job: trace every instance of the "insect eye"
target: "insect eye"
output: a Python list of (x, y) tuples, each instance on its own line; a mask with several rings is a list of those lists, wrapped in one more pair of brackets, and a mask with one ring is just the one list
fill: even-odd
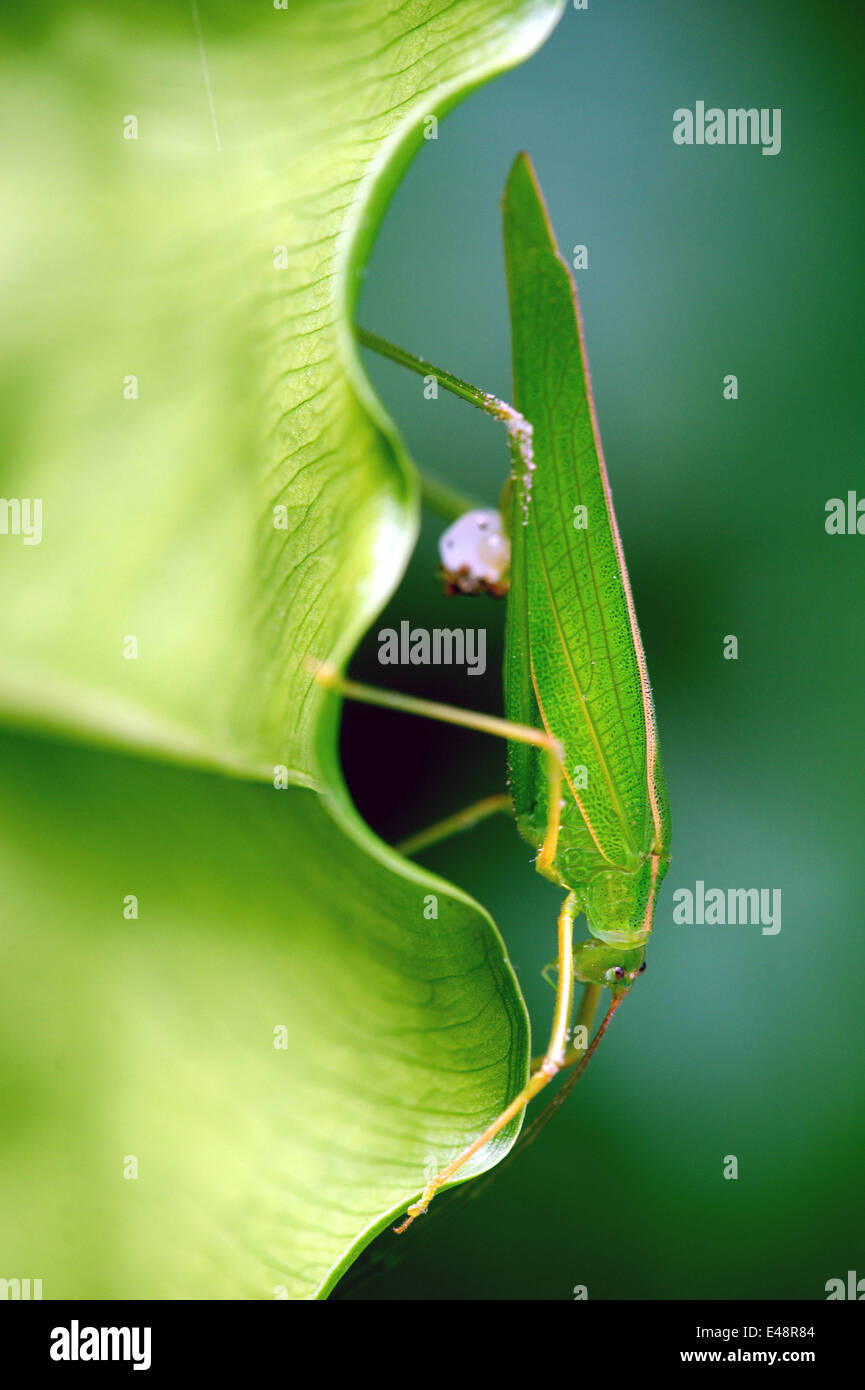
[(612, 980), (622, 980), (625, 976), (625, 970), (620, 965), (615, 967), (611, 967), (606, 973), (606, 978), (608, 982)]
[(646, 969), (646, 963), (644, 960), (641, 964), (637, 972), (639, 974), (643, 973)]

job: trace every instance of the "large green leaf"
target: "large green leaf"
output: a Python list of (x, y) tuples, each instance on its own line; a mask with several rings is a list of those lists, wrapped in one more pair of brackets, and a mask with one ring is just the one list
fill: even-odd
[[(0, 409), (6, 442), (0, 480), (2, 497), (42, 499), (42, 544), (0, 536), (0, 707), (10, 716), (213, 766), (269, 776), (277, 763), (303, 783), (314, 775), (311, 747), (320, 696), (300, 662), (307, 651), (344, 660), (398, 579), (415, 539), (418, 501), (415, 477), (357, 365), (347, 323), (363, 261), (386, 200), (432, 113), (439, 116), (473, 85), (531, 53), (557, 19), (561, 0), (424, 0), (292, 0), (288, 7), (200, 0), (200, 46), (193, 7), (77, 5), (57, 1), (29, 19), (4, 9), (8, 30), (0, 94), (0, 118), (16, 137), (4, 160), (0, 197), (0, 267), (8, 328), (0, 338)], [(124, 655), (125, 637), (138, 638), (137, 660)]]
[[(5, 1277), (42, 1278), (44, 1298), (272, 1298), (280, 1287), (292, 1299), (326, 1291), (352, 1256), (418, 1192), (425, 1176), (471, 1140), (525, 1080), (528, 1042), (525, 1013), (498, 935), (486, 914), (457, 891), (405, 865), (395, 873), (337, 830), (313, 792), (295, 787), (282, 791), (102, 753), (7, 736), (0, 743), (0, 875), (4, 927), (0, 944), (0, 1266)], [(138, 897), (138, 919), (124, 918), (124, 899)], [(124, 1176), (130, 1156), (138, 1161), (138, 1179)], [(437, 895), (438, 916), (429, 916), (428, 894)], [(283, 1026), (285, 1047), (274, 1047), (274, 1030)]]
[[(0, 112), (17, 132), (0, 199), (0, 269), (9, 330), (0, 336), (0, 403), (5, 439), (2, 496), (43, 500), (42, 543), (0, 535), (0, 706), (6, 718), (198, 765), (269, 779), (278, 763), (300, 784), (314, 780), (317, 735), (336, 824), (310, 790), (266, 788), (57, 745), (4, 738), (0, 888), (4, 911), (0, 1077), (7, 1098), (0, 1146), (3, 1270), (44, 1281), (45, 1296), (298, 1297), (326, 1291), (355, 1252), (419, 1191), (424, 1176), (477, 1132), (524, 1080), (529, 1049), (524, 1007), (494, 925), (474, 902), (387, 852), (347, 807), (334, 759), (335, 700), (321, 730), (318, 697), (300, 663), (307, 651), (343, 658), (397, 581), (416, 533), (417, 487), (400, 445), (358, 370), (347, 326), (358, 275), (389, 191), (419, 140), (422, 121), (539, 44), (562, 6), (543, 0), (468, 0), (464, 3), (294, 2), (289, 10), (203, 2), (194, 8), (51, 4), (9, 13)], [(139, 897), (139, 918), (122, 917), (125, 895)], [(135, 115), (139, 140), (122, 139), (124, 118)], [(514, 1126), (479, 1166), (487, 1166), (512, 1141)], [(125, 1156), (138, 1158), (139, 1178), (123, 1178)], [(286, 505), (286, 530), (274, 528), (274, 507)], [(122, 393), (127, 376), (138, 377), (137, 400)], [(128, 636), (138, 638), (137, 660), (123, 657)], [(439, 917), (423, 915), (432, 892)]]

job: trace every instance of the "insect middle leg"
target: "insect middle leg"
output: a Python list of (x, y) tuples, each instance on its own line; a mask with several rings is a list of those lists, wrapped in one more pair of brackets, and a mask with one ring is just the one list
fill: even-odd
[(460, 811), (428, 826), (424, 829), (398, 843), (394, 846), (402, 855), (410, 856), (428, 848), (456, 834), (472, 829), (481, 822), (498, 813), (511, 811), (511, 797), (506, 793), (491, 795), (474, 802)]
[(524, 725), (496, 716), (410, 696), (354, 681), (343, 677), (327, 663), (308, 658), (304, 663), (318, 683), (350, 699), (461, 726), (539, 747), (547, 753), (548, 785), (548, 818), (545, 836), (536, 861), (540, 871), (547, 870), (555, 857), (560, 827), (564, 751), (561, 742), (546, 730)]

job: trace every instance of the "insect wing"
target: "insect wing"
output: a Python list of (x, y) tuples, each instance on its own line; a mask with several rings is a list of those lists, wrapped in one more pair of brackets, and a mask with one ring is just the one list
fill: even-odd
[[(631, 868), (652, 850), (664, 852), (669, 842), (669, 809), (659, 756), (651, 693), (595, 418), (574, 281), (557, 250), (534, 172), (526, 155), (520, 155), (510, 172), (504, 200), (504, 234), (511, 317), (515, 405), (532, 426), (531, 447), (515, 458), (511, 519), (512, 565), (508, 613), (505, 695), (508, 718), (548, 728), (565, 747), (567, 787), (554, 876), (568, 884), (603, 865)], [(509, 744), (509, 776), (517, 823), (533, 844), (540, 844), (546, 819), (546, 771), (537, 749)]]

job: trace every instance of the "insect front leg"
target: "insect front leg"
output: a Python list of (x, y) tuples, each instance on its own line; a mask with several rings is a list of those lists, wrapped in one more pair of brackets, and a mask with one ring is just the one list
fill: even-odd
[(555, 1009), (549, 1044), (540, 1065), (520, 1092), (478, 1138), (434, 1177), (426, 1186), (418, 1202), (409, 1207), (406, 1217), (394, 1230), (403, 1233), (419, 1215), (425, 1213), (437, 1192), (454, 1177), (463, 1166), (518, 1115), (525, 1106), (553, 1079), (566, 1064), (570, 1017), (573, 999), (573, 922), (580, 909), (575, 895), (569, 894), (562, 905), (558, 920), (558, 966), (559, 970)]
[(610, 988), (612, 999), (590, 1046), (586, 1047), (586, 1034), (576, 1037), (566, 1056), (566, 1065), (577, 1064), (576, 1080), (585, 1068), (609, 1025), (615, 1012), (630, 990), (634, 982), (646, 969), (644, 944), (627, 947), (611, 946), (594, 938), (578, 943), (574, 950), (573, 969), (575, 979), (585, 984), (584, 1004), (589, 994), (593, 992), (592, 1017), (603, 987)]
[[(580, 972), (577, 962), (581, 947), (579, 943), (574, 949), (574, 980), (584, 984), (583, 992), (571, 1034), (571, 1043), (565, 1056), (565, 1065), (569, 1066), (580, 1060), (588, 1046), (588, 1035), (591, 1030), (602, 991), (601, 983), (586, 981)], [(542, 971), (542, 978), (555, 989), (558, 985), (553, 973), (558, 971), (558, 962), (550, 962)], [(542, 1058), (532, 1059), (532, 1072), (541, 1064)]]

